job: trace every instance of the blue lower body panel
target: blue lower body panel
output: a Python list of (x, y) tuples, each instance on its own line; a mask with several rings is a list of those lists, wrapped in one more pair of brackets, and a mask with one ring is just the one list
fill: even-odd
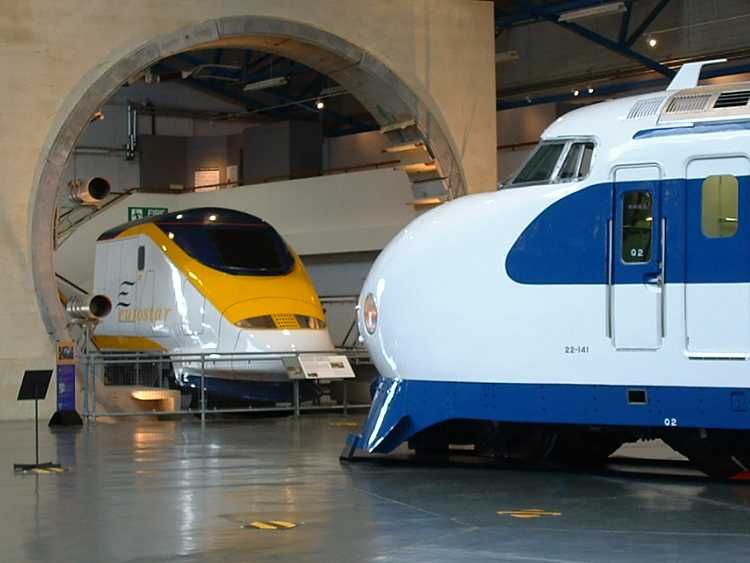
[[(289, 382), (272, 382), (245, 380), (233, 380), (214, 377), (205, 377), (206, 394), (209, 400), (214, 401), (230, 403), (291, 403), (293, 399), (293, 384)], [(300, 391), (300, 402), (319, 398), (321, 394), (319, 388), (310, 382), (300, 381), (299, 387)], [(199, 391), (201, 384), (201, 376), (187, 375), (185, 378), (187, 385)]]
[[(382, 378), (378, 385), (369, 414), (361, 434), (350, 435), (347, 441), (350, 450), (358, 449), (373, 453), (388, 453), (419, 432), (443, 421), (462, 419), (524, 423), (591, 425), (655, 428), (683, 427), (690, 428), (750, 429), (750, 388), (725, 388), (543, 384), (508, 384), (444, 382)], [(630, 403), (636, 397), (642, 404)]]

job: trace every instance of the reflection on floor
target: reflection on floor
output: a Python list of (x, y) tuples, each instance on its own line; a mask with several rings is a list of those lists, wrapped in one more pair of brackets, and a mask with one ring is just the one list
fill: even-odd
[(338, 454), (354, 419), (335, 416), (307, 416), (297, 421), (289, 417), (208, 423), (203, 431), (194, 421), (96, 423), (76, 432), (42, 433), (41, 461), (57, 460), (70, 470), (62, 474), (13, 475), (12, 463), (33, 459), (33, 429), (30, 423), (0, 423), (0, 457), (7, 466), (0, 474), (0, 496), (5, 516), (0, 531), (1, 561), (149, 562), (254, 561), (407, 561), (412, 562), (469, 561), (558, 562), (737, 561), (750, 559), (750, 485), (712, 483), (696, 477), (647, 477), (616, 472), (589, 474), (561, 471), (508, 470), (489, 464), (443, 464), (433, 467), (412, 462), (339, 464)]

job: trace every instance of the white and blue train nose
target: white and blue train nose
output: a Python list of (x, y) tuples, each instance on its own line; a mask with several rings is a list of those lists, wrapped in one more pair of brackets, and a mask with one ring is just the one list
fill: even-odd
[[(487, 377), (487, 365), (478, 352), (496, 349), (499, 325), (507, 323), (509, 311), (503, 304), (504, 288), (515, 283), (508, 278), (505, 267), (507, 252), (527, 222), (527, 217), (538, 211), (538, 205), (529, 210), (517, 190), (467, 196), (430, 211), (408, 225), (385, 248), (372, 267), (359, 299), (359, 328), (375, 365), (383, 377), (425, 380), (453, 380), (462, 373), (471, 373), (473, 379)], [(502, 212), (509, 207), (513, 208), (513, 214)], [(457, 358), (461, 358), (461, 366), (456, 366)]]
[(437, 421), (418, 418), (413, 407), (413, 399), (419, 395), (424, 400), (469, 373), (474, 380), (491, 377), (481, 357), (493, 349), (496, 322), (503, 313), (502, 298), (504, 284), (510, 283), (505, 272), (505, 254), (512, 232), (521, 228), (497, 220), (497, 210), (508, 201), (508, 194), (491, 193), (465, 197), (430, 211), (410, 224), (390, 242), (375, 262), (365, 283), (359, 301), (359, 329), (372, 359), (382, 377), (363, 434), (350, 440), (350, 446), (376, 452), (388, 452), (415, 432)]

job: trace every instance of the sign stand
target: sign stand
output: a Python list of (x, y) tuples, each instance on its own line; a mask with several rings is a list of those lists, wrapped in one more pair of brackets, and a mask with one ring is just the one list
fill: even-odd
[(60, 468), (60, 464), (55, 464), (51, 462), (39, 463), (39, 446), (38, 401), (45, 398), (47, 393), (52, 373), (52, 370), (26, 370), (18, 394), (17, 400), (34, 400), (35, 408), (35, 464), (14, 464), (14, 472), (20, 472), (29, 471), (35, 469), (41, 469)]
[[(59, 341), (57, 345), (57, 364), (56, 377), (57, 399), (57, 408), (49, 422), (49, 427), (62, 426), (82, 426), (83, 422), (76, 409), (76, 374), (77, 364), (75, 350), (75, 341)], [(88, 338), (88, 333), (84, 330), (84, 338)]]

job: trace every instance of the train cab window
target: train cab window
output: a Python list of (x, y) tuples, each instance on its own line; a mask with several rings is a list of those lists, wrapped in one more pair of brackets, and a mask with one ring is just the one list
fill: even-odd
[(736, 177), (729, 175), (716, 175), (705, 178), (702, 187), (702, 233), (709, 238), (727, 238), (735, 235), (738, 228), (738, 181)]
[(572, 181), (580, 179), (588, 175), (594, 148), (593, 142), (578, 142), (572, 144), (568, 152), (558, 175), (558, 180), (563, 182), (566, 181)]
[(645, 263), (650, 261), (653, 233), (652, 194), (647, 191), (631, 191), (623, 194), (622, 247), (622, 260), (626, 263)]
[(294, 269), (294, 259), (282, 238), (270, 225), (261, 222), (243, 223), (222, 223), (194, 225), (169, 221), (156, 223), (160, 228), (169, 234), (171, 239), (188, 254), (200, 262), (210, 267), (227, 273), (239, 275), (286, 275)]
[(541, 143), (533, 154), (513, 180), (512, 184), (520, 184), (543, 183), (551, 180), (551, 179), (566, 143), (562, 142), (548, 142), (546, 143)]
[(145, 268), (145, 246), (138, 246), (137, 261), (137, 270), (142, 272)]

